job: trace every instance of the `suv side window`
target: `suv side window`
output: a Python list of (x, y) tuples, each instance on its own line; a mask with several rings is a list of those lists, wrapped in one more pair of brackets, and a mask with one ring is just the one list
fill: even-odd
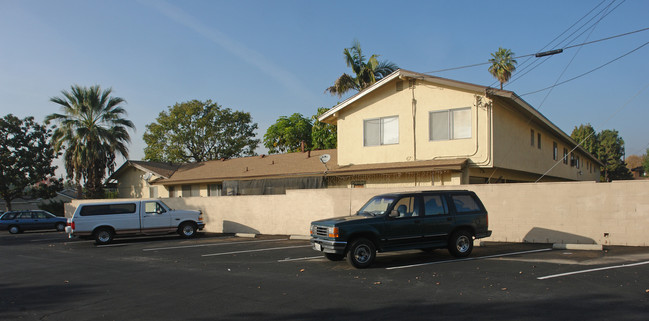
[(456, 195), (451, 195), (451, 197), (455, 206), (457, 214), (477, 212), (481, 210), (480, 206), (478, 204), (475, 200), (472, 195), (468, 194), (454, 194)]
[(402, 218), (406, 217), (419, 216), (419, 212), (417, 204), (416, 197), (413, 196), (409, 197), (404, 197), (400, 199), (394, 206), (393, 210), (399, 211), (399, 216), (396, 218)]
[(445, 199), (442, 195), (425, 195), (423, 198), (424, 201), (425, 213), (426, 216), (439, 215), (444, 215), (448, 214), (448, 208)]

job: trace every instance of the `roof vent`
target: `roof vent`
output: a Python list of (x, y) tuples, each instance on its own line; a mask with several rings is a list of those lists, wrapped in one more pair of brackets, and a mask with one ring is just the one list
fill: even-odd
[(402, 91), (403, 89), (403, 81), (401, 80), (397, 80), (396, 83), (396, 89), (397, 93), (398, 91)]

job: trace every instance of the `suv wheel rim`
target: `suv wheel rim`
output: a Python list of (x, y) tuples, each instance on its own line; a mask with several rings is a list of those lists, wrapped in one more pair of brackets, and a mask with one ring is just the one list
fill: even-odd
[(370, 256), (370, 248), (366, 245), (362, 245), (357, 247), (354, 251), (354, 257), (357, 262), (361, 263), (365, 263), (369, 260)]
[(457, 239), (456, 244), (457, 250), (461, 253), (467, 252), (470, 247), (470, 240), (467, 236), (463, 235)]

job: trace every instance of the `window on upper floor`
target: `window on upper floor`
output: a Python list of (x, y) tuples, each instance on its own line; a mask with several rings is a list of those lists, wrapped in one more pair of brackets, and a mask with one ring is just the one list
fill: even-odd
[(541, 133), (538, 133), (537, 136), (537, 145), (538, 149), (541, 149)]
[(386, 117), (364, 120), (364, 146), (374, 146), (395, 144), (399, 144), (399, 120), (398, 116), (392, 116), (390, 117)]
[(563, 151), (563, 162), (564, 164), (568, 164), (568, 152), (567, 148), (564, 148)]
[(463, 108), (430, 112), (429, 121), (429, 139), (432, 141), (462, 139), (471, 138), (471, 134), (472, 130), (471, 125), (471, 107)]
[(555, 160), (556, 161), (558, 157), (558, 144), (555, 142), (553, 142), (553, 160)]
[(530, 140), (531, 146), (535, 146), (535, 142), (534, 144), (535, 138), (535, 132), (532, 128), (530, 132), (531, 133), (530, 138), (531, 136)]

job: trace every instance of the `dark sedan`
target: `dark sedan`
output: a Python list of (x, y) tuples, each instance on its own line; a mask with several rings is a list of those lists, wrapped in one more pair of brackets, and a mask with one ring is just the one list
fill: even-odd
[(27, 210), (25, 211), (12, 211), (4, 213), (0, 218), (0, 230), (9, 230), (10, 233), (15, 234), (21, 233), (22, 231), (29, 230), (34, 230), (55, 229), (58, 231), (64, 231), (67, 223), (67, 219), (62, 217), (58, 217), (46, 211), (38, 210)]

